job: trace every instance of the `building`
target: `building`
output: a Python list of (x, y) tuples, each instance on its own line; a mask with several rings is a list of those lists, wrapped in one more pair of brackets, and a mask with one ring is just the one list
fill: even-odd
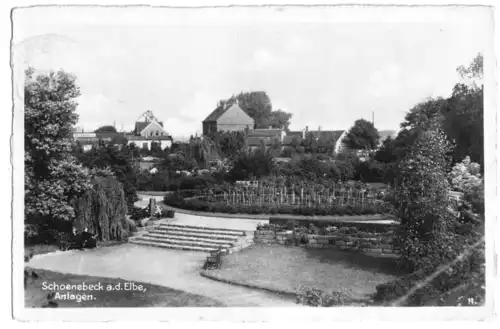
[(203, 135), (207, 135), (214, 132), (227, 131), (243, 131), (248, 128), (248, 129), (253, 130), (255, 122), (246, 112), (241, 109), (237, 103), (223, 107), (219, 107), (212, 112), (202, 123), (203, 127)]
[(304, 132), (304, 138), (308, 138), (307, 137), (315, 139), (320, 145), (322, 144), (333, 145), (333, 153), (337, 153), (341, 152), (344, 148), (343, 141), (347, 134), (347, 130), (323, 130), (319, 126), (317, 131), (310, 131), (306, 125)]
[(79, 128), (74, 128), (72, 134), (72, 139), (80, 144), (85, 152), (90, 150), (101, 141), (105, 142), (106, 144), (111, 143), (117, 146), (134, 143), (139, 147), (144, 147), (150, 149), (152, 143), (157, 143), (164, 149), (172, 146), (172, 137), (163, 129), (163, 123), (157, 120), (154, 116), (151, 111), (147, 111), (141, 116), (145, 120), (141, 121), (137, 121), (133, 132), (127, 134), (122, 132), (83, 132), (83, 129)]
[(74, 141), (79, 143), (82, 147), (84, 152), (90, 151), (93, 147), (97, 145), (99, 141), (103, 141), (105, 143), (112, 143), (118, 146), (123, 145), (126, 140), (124, 133), (112, 132), (73, 132), (72, 137)]
[(276, 143), (282, 144), (286, 137), (286, 132), (282, 129), (274, 129), (270, 128), (268, 129), (255, 129), (249, 132), (246, 138), (246, 143), (250, 150), (252, 150), (263, 146), (266, 148)]
[(163, 126), (163, 122), (159, 121), (153, 114), (151, 111), (147, 111), (143, 113), (139, 119), (143, 120), (135, 122), (134, 132), (125, 135), (128, 144), (134, 143), (137, 147), (151, 149), (151, 144), (156, 143), (163, 149), (171, 147), (172, 143), (172, 138), (165, 130)]

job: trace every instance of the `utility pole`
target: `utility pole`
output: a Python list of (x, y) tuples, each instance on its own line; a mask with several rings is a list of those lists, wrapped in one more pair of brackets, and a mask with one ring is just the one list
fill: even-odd
[(372, 125), (374, 125), (374, 111), (372, 111)]

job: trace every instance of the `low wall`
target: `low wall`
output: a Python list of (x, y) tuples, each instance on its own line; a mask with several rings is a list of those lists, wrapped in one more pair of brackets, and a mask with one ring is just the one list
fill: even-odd
[[(370, 255), (396, 257), (398, 253), (397, 249), (392, 246), (391, 231), (384, 234), (378, 233), (370, 233), (364, 232), (362, 238), (355, 235), (340, 234), (324, 235), (317, 235), (307, 234), (308, 243), (300, 246), (308, 248), (315, 248), (334, 249), (362, 253)], [(262, 244), (275, 244), (284, 245), (286, 239), (291, 239), (293, 235), (291, 232), (280, 232), (276, 233), (270, 230), (259, 230), (254, 232), (254, 242)]]

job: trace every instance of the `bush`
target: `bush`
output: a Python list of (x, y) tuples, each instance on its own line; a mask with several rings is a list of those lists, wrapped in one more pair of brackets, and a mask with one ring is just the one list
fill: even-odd
[(296, 303), (299, 304), (315, 307), (325, 307), (342, 306), (346, 304), (348, 297), (345, 293), (341, 292), (335, 292), (335, 291), (330, 294), (321, 291), (317, 289), (304, 289), (297, 293), (296, 299)]

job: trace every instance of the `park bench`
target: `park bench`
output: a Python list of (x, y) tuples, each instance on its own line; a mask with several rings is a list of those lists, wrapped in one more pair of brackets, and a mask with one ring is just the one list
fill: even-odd
[(222, 262), (222, 256), (224, 255), (224, 251), (220, 246), (219, 249), (210, 252), (210, 255), (207, 257), (205, 265), (205, 269), (220, 269)]

